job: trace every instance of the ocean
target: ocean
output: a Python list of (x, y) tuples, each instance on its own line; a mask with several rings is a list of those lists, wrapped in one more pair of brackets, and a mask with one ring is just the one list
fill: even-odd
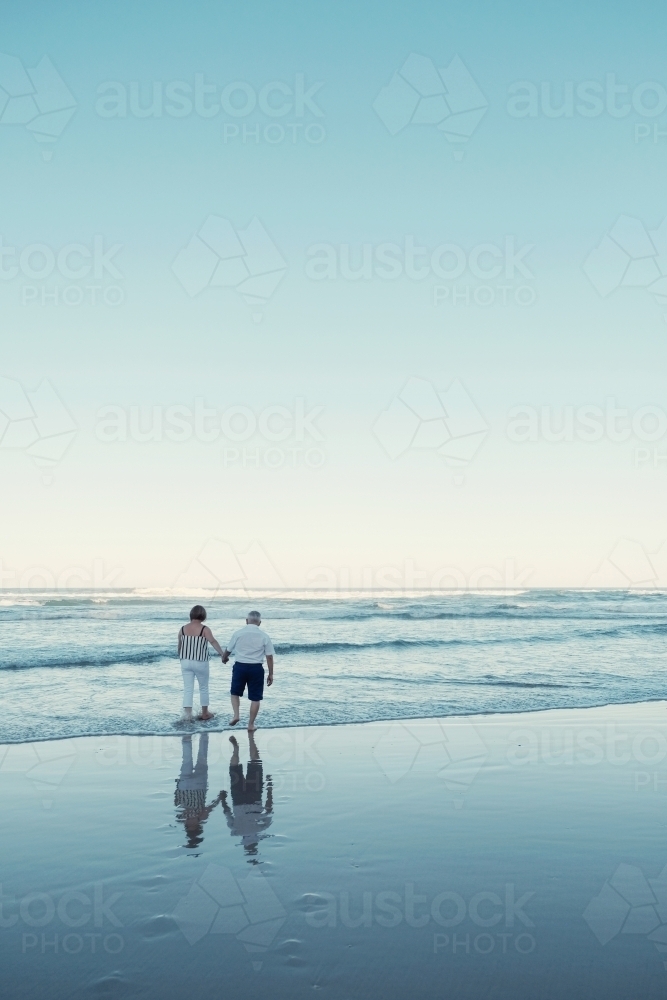
[[(664, 699), (667, 694), (667, 594), (662, 592), (574, 591), (468, 592), (418, 596), (362, 595), (326, 597), (313, 594), (199, 598), (139, 592), (77, 593), (4, 592), (0, 604), (0, 743), (115, 734), (176, 735), (188, 728), (181, 720), (181, 674), (176, 654), (177, 632), (195, 601), (207, 604), (209, 627), (223, 646), (251, 608), (258, 607), (276, 648), (275, 685), (267, 691), (258, 722), (261, 728), (321, 725), (413, 718), (594, 706)], [(206, 730), (225, 729), (229, 715), (230, 667), (211, 655), (211, 710), (219, 714)]]

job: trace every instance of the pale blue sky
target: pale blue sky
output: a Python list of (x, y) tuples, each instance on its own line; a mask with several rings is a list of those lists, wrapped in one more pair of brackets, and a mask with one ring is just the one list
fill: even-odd
[[(11, 279), (12, 254), (4, 256), (2, 375), (33, 391), (44, 378), (53, 384), (79, 429), (63, 458), (46, 474), (24, 450), (0, 447), (6, 527), (1, 558), (18, 575), (32, 567), (90, 566), (96, 558), (122, 568), (119, 584), (169, 586), (209, 537), (223, 538), (241, 552), (257, 539), (290, 585), (303, 585), (313, 567), (379, 568), (414, 561), (432, 569), (454, 564), (469, 578), (477, 567), (530, 566), (534, 585), (583, 584), (622, 538), (634, 538), (650, 553), (664, 541), (667, 434), (657, 439), (513, 443), (506, 434), (511, 407), (603, 406), (609, 396), (632, 413), (645, 406), (667, 407), (665, 372), (667, 309), (646, 287), (660, 254), (641, 242), (666, 217), (667, 109), (653, 116), (650, 103), (667, 96), (663, 43), (666, 12), (655, 4), (495, 3), (244, 3), (6, 3), (3, 8), (3, 51), (30, 70), (47, 54), (76, 103), (76, 112), (53, 144), (38, 143), (24, 124), (0, 124), (3, 247), (45, 245), (52, 254), (73, 243), (91, 249), (97, 235), (120, 275), (31, 278), (24, 269)], [(316, 470), (285, 454), (281, 469), (257, 469), (224, 459), (225, 442), (99, 441), (97, 414), (102, 406), (193, 407), (199, 395), (221, 415), (231, 406), (293, 408), (298, 397), (325, 408), (318, 420), (323, 466)], [(458, 473), (434, 450), (409, 448), (392, 460), (372, 429), (410, 377), (428, 380), (442, 393), (459, 378), (489, 427), (483, 445)], [(412, 52), (445, 69), (458, 55), (489, 106), (467, 142), (453, 145), (434, 125), (407, 125), (392, 136), (372, 106)], [(264, 304), (248, 302), (233, 288), (207, 288), (190, 298), (171, 265), (211, 215), (226, 219), (238, 235), (257, 216), (285, 263), (283, 277)], [(140, 83), (142, 102), (180, 80), (193, 87), (198, 73), (220, 93), (239, 80), (252, 95), (276, 80), (288, 101), (302, 78), (316, 109), (273, 118), (258, 108), (243, 118), (227, 114), (104, 118), (98, 113), (99, 87)], [(630, 216), (644, 283), (600, 295), (582, 269), (585, 261), (621, 216)], [(525, 81), (558, 104), (570, 86), (610, 83), (622, 90), (595, 115), (513, 117), (507, 109), (511, 86)], [(429, 250), (453, 244), (466, 263), (459, 277), (385, 280), (375, 272), (383, 246), (395, 243), (401, 263), (409, 240)], [(340, 272), (334, 280), (313, 281), (306, 270), (314, 245), (326, 244)], [(346, 253), (357, 268), (366, 244), (372, 256), (370, 277), (353, 282), (339, 276)], [(486, 268), (497, 260), (512, 272), (486, 281), (470, 271), (476, 247)], [(232, 137), (234, 125), (260, 128), (260, 143)], [(258, 433), (248, 443), (263, 459), (271, 444)], [(607, 253), (596, 272), (612, 281), (615, 265)], [(524, 263), (528, 275), (505, 254), (508, 239)], [(628, 114), (611, 112), (635, 96)]]

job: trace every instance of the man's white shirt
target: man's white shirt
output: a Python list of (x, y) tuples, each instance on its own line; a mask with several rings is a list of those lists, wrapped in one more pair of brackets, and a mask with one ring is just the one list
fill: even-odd
[(265, 655), (274, 655), (274, 648), (269, 635), (256, 625), (247, 625), (234, 632), (226, 648), (229, 653), (238, 661), (242, 663), (262, 663)]

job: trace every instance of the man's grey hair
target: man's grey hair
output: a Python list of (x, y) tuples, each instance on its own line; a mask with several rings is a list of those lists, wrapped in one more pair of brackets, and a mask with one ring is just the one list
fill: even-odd
[(248, 621), (260, 623), (261, 619), (261, 614), (257, 611), (250, 611), (247, 616)]

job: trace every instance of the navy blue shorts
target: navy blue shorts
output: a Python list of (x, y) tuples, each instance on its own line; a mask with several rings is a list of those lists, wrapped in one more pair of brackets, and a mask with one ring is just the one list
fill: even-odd
[(262, 663), (244, 663), (236, 661), (233, 666), (230, 694), (237, 696), (243, 696), (247, 684), (249, 701), (259, 701), (263, 700), (264, 680), (264, 669)]

